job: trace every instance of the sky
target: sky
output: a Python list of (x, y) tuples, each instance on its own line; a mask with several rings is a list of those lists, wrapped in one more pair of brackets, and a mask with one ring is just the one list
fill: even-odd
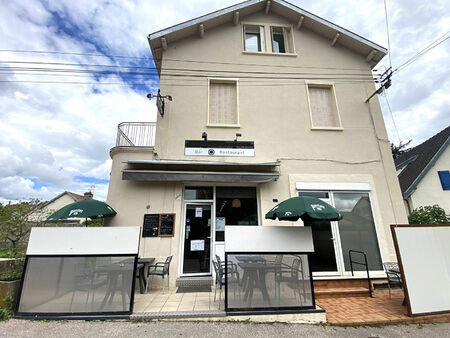
[[(154, 67), (146, 36), (150, 33), (238, 3), (230, 0), (168, 0), (164, 1), (148, 0), (59, 0), (50, 1), (28, 0), (18, 1), (0, 0), (0, 204), (33, 199), (49, 200), (66, 190), (81, 194), (93, 187), (95, 199), (106, 200), (111, 162), (109, 151), (115, 144), (117, 124), (124, 121), (156, 121), (156, 104), (145, 97), (147, 93), (156, 93), (159, 79), (153, 75), (132, 75), (141, 67)], [(450, 38), (392, 76), (392, 85), (385, 94), (379, 97), (390, 140), (396, 143), (412, 140), (411, 145), (418, 145), (450, 124)], [(450, 31), (450, 2), (446, 0), (423, 1), (415, 0), (387, 0), (392, 66), (394, 70), (437, 39)], [(383, 1), (337, 0), (308, 1), (290, 0), (294, 4), (383, 46), (388, 47)], [(94, 65), (102, 65), (103, 73), (82, 72), (68, 76), (64, 70), (76, 67), (83, 70), (100, 69)], [(389, 66), (389, 58), (385, 57), (376, 68), (382, 70)], [(48, 68), (58, 68), (61, 71), (49, 73)], [(53, 53), (33, 53), (16, 51), (40, 51)], [(34, 68), (47, 68), (45, 73)]]

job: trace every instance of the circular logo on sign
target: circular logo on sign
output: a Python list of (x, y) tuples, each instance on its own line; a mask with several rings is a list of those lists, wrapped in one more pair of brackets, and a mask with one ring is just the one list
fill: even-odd
[(214, 149), (209, 149), (208, 152), (209, 155), (212, 156), (216, 153), (215, 152)]

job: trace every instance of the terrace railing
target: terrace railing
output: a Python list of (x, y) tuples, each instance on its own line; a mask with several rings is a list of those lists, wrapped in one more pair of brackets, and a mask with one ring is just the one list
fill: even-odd
[(155, 136), (156, 122), (121, 122), (118, 126), (116, 142), (116, 146), (143, 147), (154, 147), (155, 141)]

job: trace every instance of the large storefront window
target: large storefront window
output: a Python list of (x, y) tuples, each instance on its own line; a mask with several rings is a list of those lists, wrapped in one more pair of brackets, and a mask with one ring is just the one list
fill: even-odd
[(255, 187), (216, 187), (216, 241), (224, 241), (224, 235), (225, 225), (258, 225), (257, 200)]
[[(311, 226), (315, 252), (310, 255), (311, 271), (326, 275), (341, 274), (345, 271), (351, 271), (349, 260), (349, 250), (355, 250), (365, 252), (368, 260), (369, 270), (375, 271), (382, 270), (381, 258), (369, 196), (368, 192), (343, 192), (321, 191), (303, 191), (298, 193), (301, 196), (310, 196), (322, 199), (324, 201), (335, 206), (343, 214), (343, 218), (340, 222), (320, 221), (311, 221), (305, 222), (305, 226)], [(366, 270), (364, 266), (355, 264), (353, 267), (355, 271), (359, 271)]]
[[(368, 193), (349, 193), (342, 192), (338, 193), (334, 193), (334, 197), (335, 207), (342, 213), (343, 218), (339, 223), (339, 231), (344, 260), (345, 270), (350, 272), (350, 266), (348, 252), (350, 250), (356, 250), (365, 252), (368, 260), (369, 270), (382, 270), (381, 258), (378, 243), (372, 211)], [(354, 270), (364, 270), (365, 268), (360, 265), (355, 265)]]

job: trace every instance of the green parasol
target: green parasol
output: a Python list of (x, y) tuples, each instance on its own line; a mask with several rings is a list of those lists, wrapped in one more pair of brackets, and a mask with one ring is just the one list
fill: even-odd
[(70, 204), (60, 209), (48, 217), (46, 221), (50, 221), (71, 218), (86, 218), (86, 226), (87, 224), (87, 218), (93, 219), (111, 217), (117, 214), (107, 203), (96, 200), (90, 199), (85, 199)]
[(343, 218), (342, 214), (337, 209), (317, 198), (308, 196), (300, 196), (291, 198), (280, 203), (270, 210), (265, 216), (265, 218), (275, 220), (277, 217), (279, 220), (296, 221), (300, 218), (303, 220), (322, 220), (337, 221)]

